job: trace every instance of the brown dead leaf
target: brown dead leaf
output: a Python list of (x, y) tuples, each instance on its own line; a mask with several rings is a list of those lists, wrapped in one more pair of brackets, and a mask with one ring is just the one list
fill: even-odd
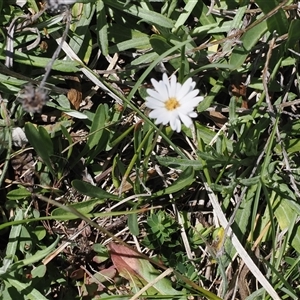
[[(122, 245), (119, 245), (114, 243), (110, 243), (109, 246), (112, 261), (121, 276), (125, 278), (131, 282), (132, 286), (144, 287), (149, 284), (145, 293), (148, 295), (182, 295), (182, 293), (174, 289), (170, 280), (164, 276), (160, 279), (161, 272), (153, 267), (151, 263), (146, 259), (142, 257), (134, 251)], [(185, 297), (180, 299), (187, 299)]]
[(221, 113), (217, 111), (209, 111), (207, 112), (206, 113), (207, 117), (210, 118), (220, 129), (228, 120), (228, 118)]
[(242, 98), (242, 106), (240, 107), (248, 109), (247, 96), (247, 87), (244, 83), (243, 81), (247, 80), (244, 78), (234, 78), (231, 83), (230, 86), (229, 90), (232, 95), (236, 97), (236, 101), (237, 100), (240, 98)]
[(80, 268), (76, 270), (75, 270), (70, 274), (70, 278), (77, 280), (81, 279), (82, 277), (83, 279), (84, 274), (84, 270)]
[(67, 94), (67, 97), (76, 110), (78, 110), (82, 101), (82, 90), (80, 81), (79, 77), (75, 76), (66, 76), (66, 78), (65, 79), (70, 88)]
[(122, 245), (117, 244), (113, 243), (108, 244), (109, 251), (110, 249), (111, 258), (115, 267), (118, 271), (120, 275), (130, 281), (134, 278), (138, 281), (141, 279), (139, 275), (141, 267), (139, 259), (143, 259), (137, 253), (130, 249)]

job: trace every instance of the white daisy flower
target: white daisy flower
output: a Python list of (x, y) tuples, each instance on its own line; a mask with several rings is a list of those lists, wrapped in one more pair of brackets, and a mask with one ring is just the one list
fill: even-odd
[(196, 84), (191, 78), (187, 79), (183, 84), (178, 83), (175, 75), (171, 75), (170, 81), (165, 72), (163, 75), (163, 79), (159, 82), (154, 79), (151, 79), (154, 89), (147, 89), (148, 97), (147, 95), (145, 105), (152, 110), (149, 115), (150, 118), (156, 119), (154, 124), (161, 124), (166, 125), (168, 122), (173, 130), (179, 132), (181, 131), (181, 121), (187, 128), (193, 124), (191, 118), (197, 117), (197, 113), (192, 110), (205, 98), (201, 96), (197, 96), (200, 90), (194, 88)]

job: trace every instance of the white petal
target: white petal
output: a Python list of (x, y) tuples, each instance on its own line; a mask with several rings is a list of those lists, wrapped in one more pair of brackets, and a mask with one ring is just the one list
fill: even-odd
[(170, 86), (170, 82), (166, 73), (163, 74), (163, 79), (162, 81), (164, 84), (168, 93), (169, 96)]
[(147, 101), (145, 103), (146, 107), (150, 108), (151, 109), (163, 109), (165, 107), (164, 103), (154, 99), (151, 99), (151, 101), (148, 101), (148, 98)]
[(182, 122), (185, 126), (189, 128), (192, 124), (192, 122), (191, 118), (186, 115), (180, 114), (180, 118)]
[(192, 118), (195, 118), (199, 115), (195, 112), (190, 112), (192, 113), (188, 113), (187, 115)]
[(181, 114), (183, 114), (187, 115), (192, 112), (193, 112), (194, 108), (195, 107), (191, 107), (187, 105), (185, 106), (181, 106), (178, 108), (178, 112)]
[(179, 119), (178, 118), (173, 116), (170, 120), (170, 125), (174, 132), (175, 131), (180, 132), (181, 130), (181, 123)]
[(161, 85), (158, 91), (163, 99), (168, 99), (169, 97), (169, 93), (168, 88), (163, 81), (160, 81), (160, 85)]
[[(152, 98), (162, 101), (164, 101), (160, 94), (156, 91), (151, 89), (147, 89), (147, 94)], [(148, 98), (147, 96), (146, 100)]]
[(176, 76), (173, 74), (170, 79), (170, 84), (169, 88), (170, 86), (169, 93), (169, 97), (174, 97), (176, 96), (177, 86), (178, 85)]
[[(184, 95), (184, 99), (188, 99), (195, 98), (199, 92), (199, 90), (197, 89), (190, 91), (186, 94)], [(179, 97), (178, 95), (178, 99), (180, 99)]]
[(168, 121), (170, 120), (166, 119), (162, 114), (156, 121), (155, 123), (157, 124), (161, 124), (166, 125), (170, 122)]
[(203, 101), (204, 98), (200, 96), (199, 97), (191, 98), (193, 99), (188, 99), (185, 101), (182, 100), (180, 101), (181, 107), (187, 108), (185, 107), (190, 107), (194, 108), (195, 107), (202, 101)]
[(152, 78), (151, 81), (152, 84), (155, 90), (156, 88), (156, 91), (159, 86), (159, 82), (156, 80)]
[(168, 86), (166, 86), (166, 84), (162, 81), (160, 81), (159, 84), (158, 88), (157, 86), (157, 91), (161, 96), (162, 98), (167, 99), (169, 98), (169, 93)]
[(179, 97), (177, 96), (180, 91), (182, 88), (182, 87), (181, 83), (178, 82), (176, 86), (176, 94), (173, 96), (176, 96), (177, 99)]
[(194, 82), (193, 80), (190, 86), (191, 88), (191, 90), (195, 88), (196, 84), (195, 80)]
[(163, 113), (163, 111), (159, 109), (156, 109), (152, 110), (149, 114), (149, 118), (156, 119), (160, 117)]
[(165, 125), (170, 121), (168, 120), (170, 119), (166, 118), (167, 113), (161, 110), (153, 110), (153, 111), (149, 113), (149, 117), (155, 119), (156, 119), (155, 123), (158, 124), (162, 123), (161, 124)]
[(193, 89), (191, 87), (192, 79), (190, 78), (186, 80), (179, 91), (177, 93), (177, 98), (180, 99), (184, 97)]
[(179, 133), (181, 130), (181, 123), (179, 119), (176, 119), (176, 124), (177, 126), (176, 131)]
[(160, 96), (160, 98), (165, 99), (169, 98), (168, 97), (168, 91), (166, 86), (164, 82), (163, 81), (159, 81), (159, 82), (154, 79), (151, 79), (151, 82), (153, 86), (156, 91)]
[(166, 73), (163, 73), (162, 79), (164, 83), (168, 86), (169, 85), (169, 81), (168, 77)]
[(147, 97), (146, 98), (146, 103), (150, 103), (148, 102), (154, 103), (158, 105), (160, 105), (164, 106), (164, 103), (166, 102), (159, 100), (161, 99), (157, 99), (149, 96)]
[(156, 81), (156, 80), (152, 78), (151, 81), (152, 84), (154, 88), (155, 92), (156, 92), (160, 95), (161, 95), (160, 97), (164, 97), (162, 96), (164, 93), (164, 90), (166, 90), (165, 85), (160, 79), (160, 81)]

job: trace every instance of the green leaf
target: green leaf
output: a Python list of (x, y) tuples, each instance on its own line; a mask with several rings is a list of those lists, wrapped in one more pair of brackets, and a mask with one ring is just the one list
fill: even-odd
[(103, 56), (107, 56), (108, 54), (108, 26), (105, 8), (104, 3), (102, 0), (98, 0), (96, 3), (97, 17), (97, 26), (98, 36), (97, 34), (98, 39), (98, 43), (100, 47)]
[(111, 194), (98, 187), (92, 185), (86, 182), (79, 180), (73, 180), (72, 182), (72, 186), (79, 192), (85, 195), (95, 198), (99, 199), (103, 199), (120, 200), (118, 196), (113, 194)]
[[(61, 102), (60, 105), (58, 105), (56, 103), (48, 101), (46, 104), (47, 107), (51, 107), (61, 111), (70, 116), (75, 118), (82, 119), (87, 119), (88, 117), (87, 115), (81, 112), (74, 110), (70, 108), (61, 106)], [(65, 120), (63, 121), (58, 122), (56, 123), (71, 122)], [(69, 101), (65, 96), (63, 97), (67, 100), (65, 101)], [(59, 98), (55, 99), (58, 101), (59, 101)], [(55, 98), (54, 96), (53, 98)], [(69, 102), (68, 103), (69, 105)]]
[[(233, 229), (236, 233), (239, 239), (242, 241), (243, 239), (246, 240), (246, 232), (248, 228), (249, 224), (249, 221), (251, 217), (252, 210), (255, 193), (257, 189), (257, 185), (253, 184), (248, 188), (247, 192), (244, 197), (237, 212), (234, 220)], [(232, 251), (230, 251), (230, 257), (232, 257), (235, 251), (235, 249)]]
[(39, 250), (31, 256), (22, 260), (18, 261), (15, 263), (11, 265), (10, 271), (16, 270), (28, 265), (30, 265), (40, 261), (43, 259), (53, 251), (57, 245), (59, 241), (59, 236), (57, 236), (56, 240), (49, 246), (46, 248), (42, 250)]
[(109, 53), (114, 53), (127, 50), (130, 49), (136, 49), (143, 48), (148, 45), (150, 46), (149, 39), (149, 37), (145, 36), (141, 36), (143, 37), (138, 37), (130, 39), (131, 40), (126, 40), (110, 47), (109, 48)]
[(108, 249), (104, 246), (101, 244), (93, 244), (92, 247), (93, 251), (97, 252), (96, 253), (96, 258), (95, 258), (92, 260), (96, 259), (97, 263), (101, 263), (108, 260), (109, 256)]
[[(141, 27), (137, 24), (129, 21), (127, 22), (130, 22), (130, 26), (126, 27), (124, 23), (115, 23), (109, 24), (108, 33), (108, 38), (113, 44), (117, 44), (125, 41), (129, 41), (132, 39), (140, 38), (144, 37), (149, 39), (149, 35), (143, 32)], [(141, 49), (149, 48), (150, 46), (149, 41), (148, 43), (144, 45)], [(131, 20), (134, 21), (136, 20)]]
[(263, 34), (268, 30), (267, 24), (266, 21), (262, 21), (262, 22), (258, 24), (249, 30), (242, 36), (241, 40), (242, 44), (240, 45), (236, 45), (230, 57), (229, 62), (230, 65), (234, 65), (237, 69), (244, 63), (250, 52), (258, 42)]
[(134, 66), (138, 66), (144, 64), (148, 64), (152, 62), (159, 56), (158, 54), (154, 52), (149, 52), (151, 53), (146, 53), (138, 57), (131, 62), (131, 65)]
[(273, 204), (274, 208), (274, 213), (281, 229), (282, 230), (284, 230), (292, 226), (294, 234), (291, 238), (292, 239), (291, 243), (292, 245), (299, 254), (300, 252), (300, 228), (299, 224), (291, 222), (291, 220), (295, 220), (296, 221), (298, 215), (294, 209), (292, 208), (290, 204), (291, 200), (289, 200), (279, 197), (282, 199), (277, 199), (277, 201)]
[(45, 265), (43, 264), (41, 265), (40, 265), (34, 268), (31, 272), (32, 278), (43, 278), (46, 274), (47, 269)]
[[(197, 3), (195, 7), (194, 8), (193, 13), (194, 17), (198, 18), (199, 20), (199, 22), (202, 26), (198, 26), (201, 28), (203, 26), (214, 26), (219, 26), (219, 25), (215, 18), (213, 14), (209, 13), (209, 9), (207, 5), (206, 5), (204, 1), (194, 1)], [(224, 36), (220, 34), (214, 34), (213, 36), (215, 40), (222, 39)], [(183, 1), (187, 4), (193, 1), (187, 0), (185, 0)]]
[(87, 3), (82, 7), (76, 3), (72, 9), (72, 14), (75, 16), (80, 16), (70, 27), (73, 33), (69, 42), (68, 41), (69, 45), (76, 54), (86, 63), (88, 63), (91, 56), (93, 44), (92, 46), (92, 38), (90, 30), (91, 22), (94, 16), (95, 9), (95, 5), (91, 3)]
[(183, 10), (176, 22), (174, 26), (175, 29), (178, 28), (186, 23), (188, 19), (191, 15), (193, 10), (197, 3), (197, 1), (188, 1), (183, 9)]
[(105, 127), (106, 117), (107, 117), (105, 105), (99, 105), (95, 113), (90, 131), (90, 134), (87, 143), (87, 148), (88, 146), (90, 150), (91, 149), (99, 143)]
[(215, 98), (218, 94), (223, 88), (224, 80), (221, 78), (215, 82), (214, 83), (212, 88), (209, 93), (204, 99), (205, 100), (201, 101), (197, 108), (197, 110), (198, 112), (202, 112), (206, 110), (206, 109), (210, 107)]
[[(19, 240), (20, 232), (21, 234), (22, 225), (13, 225), (10, 232), (9, 237), (9, 241), (6, 247), (6, 250), (5, 257), (2, 262), (2, 266), (0, 269), (0, 274), (1, 276), (7, 272), (13, 262), (13, 257), (15, 256), (17, 249)], [(23, 219), (23, 212), (21, 209), (17, 208), (15, 212), (15, 216), (14, 221), (24, 220)]]
[(176, 181), (170, 186), (162, 190), (152, 194), (153, 197), (158, 197), (167, 194), (169, 194), (177, 192), (189, 186), (193, 183), (195, 179), (194, 178), (195, 174), (194, 173), (194, 169), (191, 167), (189, 167), (181, 173)]
[(136, 17), (151, 24), (155, 24), (164, 27), (169, 28), (173, 28), (174, 24), (172, 20), (154, 11), (148, 10), (141, 7), (135, 4), (131, 4), (131, 3), (125, 6), (123, 5), (125, 4), (120, 1), (116, 0), (103, 0), (104, 3), (109, 6), (119, 10), (124, 13), (126, 13)]
[(183, 170), (184, 170), (189, 167), (195, 168), (193, 169), (196, 170), (202, 170), (203, 168), (203, 166), (201, 162), (197, 160), (183, 159), (171, 157), (164, 156), (166, 157), (158, 156), (156, 156), (157, 161), (162, 165), (165, 166), (172, 168)]
[(32, 287), (32, 284), (26, 284), (19, 281), (21, 280), (18, 280), (12, 277), (8, 277), (5, 281), (6, 281), (13, 287), (19, 291), (19, 294), (21, 299), (40, 300), (47, 300), (47, 298), (43, 296), (40, 292)]
[[(44, 148), (42, 149), (46, 150), (46, 149), (48, 150), (44, 152), (47, 153), (48, 156), (52, 156), (54, 152), (53, 150), (53, 146), (52, 141), (47, 131), (44, 127), (40, 126), (39, 125), (38, 129), (40, 136), (40, 141), (44, 143)], [(32, 128), (34, 128), (33, 126)]]
[[(281, 8), (276, 14), (272, 16), (267, 19), (267, 24), (269, 32), (273, 33), (275, 30), (277, 34), (282, 35), (286, 33), (287, 31), (288, 25), (288, 21), (285, 13)], [(261, 8), (262, 11), (265, 15), (278, 6), (279, 2), (280, 1), (274, 0), (267, 0), (269, 1), (261, 0), (256, 0), (257, 5)]]
[(32, 231), (32, 233), (36, 236), (39, 241), (40, 241), (45, 237), (47, 233), (45, 228), (42, 226), (36, 226)]
[(298, 46), (299, 36), (300, 20), (298, 19), (291, 21), (290, 26), (288, 32), (288, 38), (286, 44), (286, 50), (291, 49), (295, 49), (295, 48), (299, 50), (299, 44)]
[(130, 214), (132, 215), (128, 215), (128, 226), (131, 233), (132, 234), (136, 236), (138, 236), (140, 232), (139, 231), (138, 221), (137, 218), (137, 214)]
[[(215, 138), (216, 134), (214, 131), (204, 126), (197, 122), (196, 125), (197, 133), (198, 137), (199, 135), (206, 145), (209, 145), (214, 138)], [(219, 136), (225, 139), (226, 147), (229, 153), (231, 153), (233, 150), (233, 144), (232, 140), (229, 140), (226, 136), (222, 135)]]
[(30, 196), (31, 196), (31, 192), (29, 192), (26, 188), (22, 187), (19, 188), (14, 190), (9, 191), (7, 194), (7, 199), (12, 200), (20, 200), (25, 199)]
[[(67, 206), (69, 206), (74, 208), (78, 211), (83, 214), (87, 214), (91, 212), (95, 206), (101, 204), (105, 202), (105, 200), (95, 199), (93, 200), (89, 200), (71, 204)], [(66, 215), (66, 217), (68, 217), (74, 215), (74, 214), (70, 212), (71, 213), (66, 212), (64, 209), (60, 208), (57, 208), (53, 210), (51, 214), (53, 216), (62, 216)]]
[(1, 84), (5, 84), (5, 83), (10, 85), (19, 87), (29, 82), (26, 82), (28, 81), (18, 79), (11, 76), (6, 75), (4, 74), (0, 74), (0, 80)]
[[(33, 66), (41, 68), (45, 68), (49, 63), (50, 59), (48, 58), (41, 57), (30, 55), (17, 51), (16, 51), (14, 55), (14, 61), (25, 65)], [(60, 71), (66, 73), (74, 73), (78, 72), (78, 67), (81, 66), (77, 63), (79, 62), (73, 61), (60, 60), (56, 59), (52, 67), (52, 70)], [(0, 55), (0, 59), (6, 59), (1, 55)]]
[(32, 240), (32, 235), (29, 229), (28, 231), (27, 228), (24, 226), (22, 226), (21, 232), (19, 238), (19, 243), (18, 247), (21, 252), (24, 253), (25, 253), (31, 250), (32, 248), (33, 241)]
[(25, 130), (26, 138), (27, 136), (29, 142), (33, 147), (37, 153), (42, 159), (49, 169), (53, 176), (56, 176), (50, 160), (50, 158), (53, 154), (53, 145), (49, 135), (46, 130), (42, 127), (39, 127), (39, 129), (36, 129), (35, 126), (30, 123), (26, 123), (25, 126)]

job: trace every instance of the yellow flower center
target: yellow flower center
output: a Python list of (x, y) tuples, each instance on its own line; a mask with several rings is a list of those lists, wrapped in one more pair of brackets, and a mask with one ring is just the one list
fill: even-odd
[(165, 103), (165, 105), (166, 109), (171, 111), (174, 110), (180, 106), (180, 104), (177, 99), (178, 98), (172, 97), (170, 97)]

